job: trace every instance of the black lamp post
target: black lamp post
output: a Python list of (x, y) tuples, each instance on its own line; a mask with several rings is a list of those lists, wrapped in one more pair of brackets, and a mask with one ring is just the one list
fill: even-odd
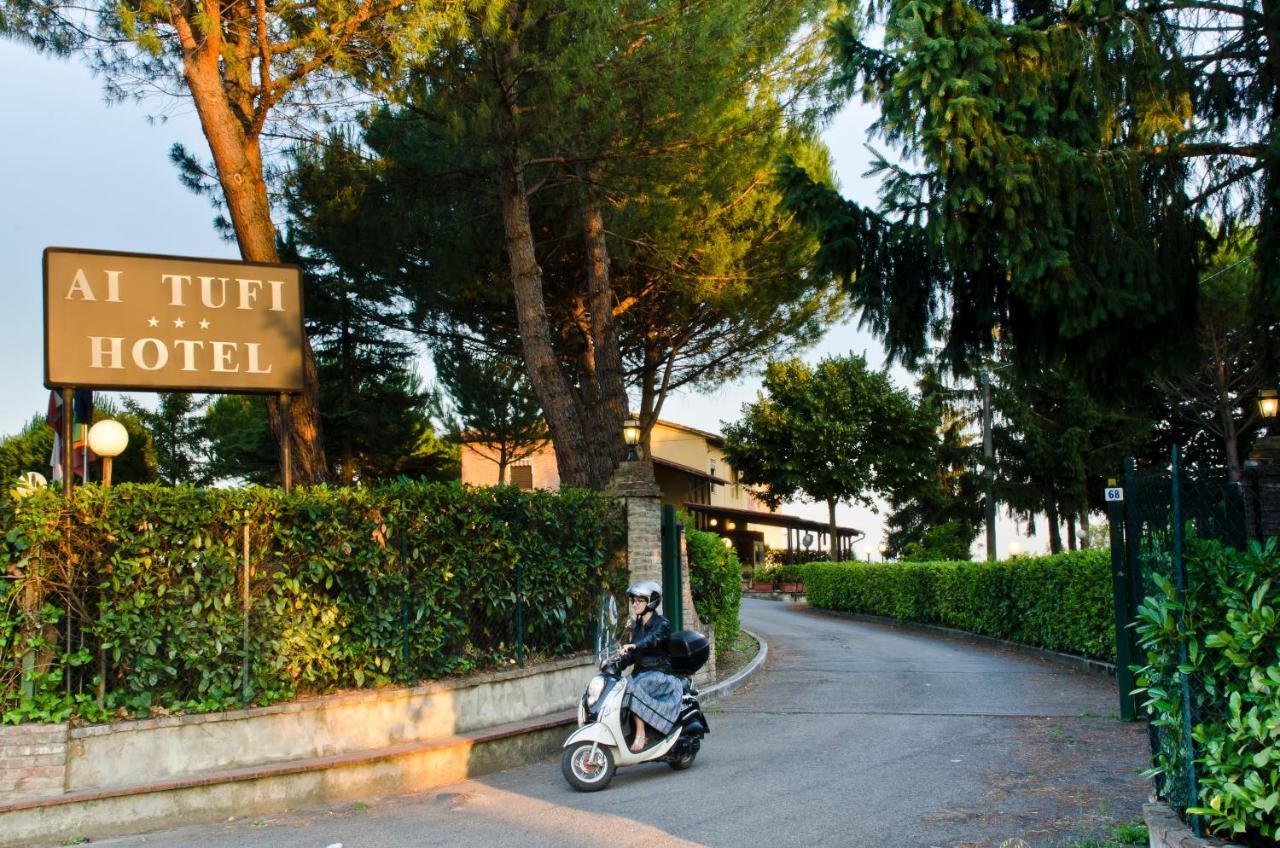
[(1274, 389), (1265, 389), (1260, 390), (1257, 403), (1261, 416), (1269, 421), (1276, 418), (1280, 408), (1280, 394)]
[(637, 451), (637, 446), (640, 438), (641, 428), (639, 420), (632, 415), (624, 421), (622, 430), (624, 441), (627, 446), (627, 453), (624, 461), (636, 461), (639, 459)]

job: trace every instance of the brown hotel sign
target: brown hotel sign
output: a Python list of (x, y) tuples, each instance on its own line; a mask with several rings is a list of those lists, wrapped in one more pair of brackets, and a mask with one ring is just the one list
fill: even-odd
[(298, 266), (135, 254), (50, 247), (44, 251), (45, 344), (45, 385), (53, 387), (224, 392), (295, 392), (302, 389), (303, 317), (300, 270)]

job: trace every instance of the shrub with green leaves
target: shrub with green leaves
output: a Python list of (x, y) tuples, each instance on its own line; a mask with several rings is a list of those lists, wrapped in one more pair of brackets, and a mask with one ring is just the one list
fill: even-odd
[(624, 518), (615, 501), (593, 492), (565, 490), (555, 493), (403, 482), (374, 489), (227, 490), (141, 485), (81, 488), (69, 506), (50, 490), (4, 506), (7, 532), (0, 549), (8, 579), (0, 589), (0, 707), (5, 721), (102, 720), (110, 715), (221, 710), (248, 702), (266, 704), (304, 694), (424, 680), (510, 662), (515, 653), (518, 587), (526, 649), (531, 656), (561, 655), (585, 647), (598, 590), (619, 591), (626, 578), (616, 554), (623, 542)]
[(686, 520), (685, 529), (689, 561), (690, 586), (695, 608), (700, 618), (715, 628), (717, 658), (730, 649), (737, 638), (740, 629), (739, 612), (742, 593), (741, 580), (741, 564), (736, 552), (726, 546), (717, 534), (696, 530)]
[(1181, 792), (1184, 774), (1182, 673), (1186, 672), (1192, 704), (1192, 731), (1200, 797), (1188, 805), (1188, 812), (1206, 816), (1211, 829), (1238, 842), (1240, 835), (1260, 845), (1280, 842), (1280, 616), (1274, 600), (1280, 583), (1280, 552), (1275, 538), (1241, 551), (1211, 540), (1188, 538), (1185, 545), (1186, 593), (1182, 601), (1169, 576), (1154, 574), (1159, 594), (1143, 600), (1136, 629), (1147, 660), (1136, 677), (1152, 722), (1164, 740), (1152, 771), (1166, 792)]
[(1114, 661), (1114, 627), (1109, 555), (1104, 551), (1091, 549), (1042, 557), (1025, 557), (996, 562), (971, 562), (813, 563), (789, 567), (805, 585), (807, 601), (817, 607), (943, 626), (1058, 651)]

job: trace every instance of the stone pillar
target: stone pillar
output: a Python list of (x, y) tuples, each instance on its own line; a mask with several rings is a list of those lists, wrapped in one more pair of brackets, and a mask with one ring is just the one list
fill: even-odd
[(49, 725), (29, 724), (0, 727), (0, 803), (16, 802), (63, 794), (66, 778), (67, 744), (68, 724), (62, 723)]
[[(1264, 540), (1269, 537), (1280, 536), (1280, 434), (1270, 434), (1257, 441), (1245, 464), (1243, 480), (1248, 538)], [(1280, 425), (1272, 424), (1271, 429), (1276, 430)]]
[(660, 491), (654, 479), (651, 466), (644, 462), (635, 461), (620, 463), (605, 492), (623, 500), (626, 507), (627, 531), (627, 563), (631, 582), (650, 580), (662, 584), (661, 517)]
[[(638, 461), (620, 463), (605, 492), (623, 500), (626, 508), (627, 526), (627, 549), (626, 558), (630, 582), (650, 580), (662, 585), (661, 493), (655, 481), (651, 465)], [(674, 605), (680, 605), (685, 629), (699, 630), (712, 639), (712, 656), (694, 678), (700, 686), (715, 678), (714, 635), (700, 621), (694, 608), (691, 594), (687, 547), (683, 532), (680, 538), (683, 598), (664, 598), (662, 612)]]

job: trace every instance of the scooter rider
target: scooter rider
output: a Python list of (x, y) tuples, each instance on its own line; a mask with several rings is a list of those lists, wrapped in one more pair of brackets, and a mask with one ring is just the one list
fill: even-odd
[(632, 713), (635, 735), (630, 750), (637, 754), (647, 746), (647, 727), (651, 727), (661, 739), (673, 729), (681, 710), (682, 684), (673, 674), (666, 645), (671, 632), (669, 621), (655, 610), (662, 600), (661, 588), (653, 581), (641, 581), (631, 585), (627, 591), (632, 614), (631, 642), (622, 646), (623, 666), (634, 664), (635, 668), (628, 679), (624, 705)]

